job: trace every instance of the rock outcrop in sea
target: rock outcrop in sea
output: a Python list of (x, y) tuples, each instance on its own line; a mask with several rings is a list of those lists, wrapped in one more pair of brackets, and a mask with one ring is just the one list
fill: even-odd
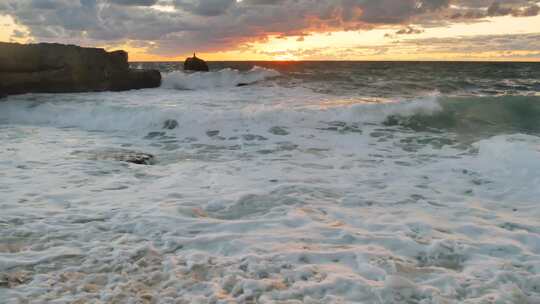
[(199, 58), (194, 54), (193, 53), (193, 57), (189, 57), (185, 59), (184, 66), (184, 70), (195, 71), (209, 71), (209, 68), (207, 64), (204, 60)]
[(0, 96), (28, 93), (59, 93), (101, 91), (121, 91), (125, 90), (160, 87), (161, 81), (161, 73), (156, 70), (142, 70), (130, 69), (128, 62), (128, 54), (124, 51), (117, 51), (109, 52), (99, 48), (85, 48), (73, 45), (52, 44), (46, 43), (24, 45), (15, 43), (6, 43), (0, 42)]
[(155, 163), (155, 159), (154, 155), (137, 151), (130, 150), (124, 149), (116, 149), (113, 148), (109, 149), (97, 150), (81, 151), (77, 151), (73, 152), (73, 155), (80, 156), (93, 160), (118, 161), (142, 165), (152, 165)]

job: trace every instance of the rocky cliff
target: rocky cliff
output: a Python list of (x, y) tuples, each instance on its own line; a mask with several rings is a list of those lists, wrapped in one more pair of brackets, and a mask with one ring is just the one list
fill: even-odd
[(135, 70), (129, 68), (127, 52), (121, 51), (108, 52), (98, 48), (85, 48), (72, 45), (50, 44), (45, 43), (25, 45), (13, 43), (0, 43), (0, 96), (4, 95), (28, 93), (53, 93), (99, 91), (115, 91), (159, 87), (162, 79), (158, 70)]

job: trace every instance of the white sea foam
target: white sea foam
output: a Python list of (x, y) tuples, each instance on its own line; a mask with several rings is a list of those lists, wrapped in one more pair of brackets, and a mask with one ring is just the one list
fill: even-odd
[(218, 88), (225, 88), (234, 87), (240, 85), (246, 85), (251, 84), (270, 78), (276, 77), (280, 75), (277, 71), (257, 66), (248, 71), (244, 72), (229, 68), (223, 69), (218, 71), (204, 72), (195, 72), (193, 73), (180, 71), (176, 71), (164, 74), (162, 87), (166, 88), (182, 90), (210, 90)]
[[(190, 131), (196, 133), (203, 133), (210, 128), (227, 129), (235, 129), (244, 127), (267, 128), (274, 126), (282, 126), (294, 128), (316, 128), (326, 123), (338, 121), (351, 124), (379, 123), (392, 115), (408, 116), (416, 114), (431, 114), (440, 111), (441, 107), (435, 97), (424, 98), (413, 101), (390, 101), (370, 102), (360, 99), (329, 99), (324, 96), (312, 95), (310, 101), (303, 97), (297, 98), (295, 90), (271, 102), (257, 103), (248, 103), (253, 96), (242, 88), (238, 88), (237, 94), (228, 97), (218, 93), (194, 93), (180, 97), (186, 99), (196, 96), (201, 99), (180, 104), (170, 101), (179, 97), (166, 91), (153, 91), (163, 93), (159, 100), (149, 101), (149, 95), (132, 96), (137, 99), (125, 100), (126, 94), (109, 93), (101, 94), (96, 102), (91, 95), (80, 96), (72, 95), (63, 97), (67, 100), (59, 102), (55, 100), (35, 102), (34, 98), (54, 99), (54, 95), (42, 96), (23, 96), (4, 103), (0, 115), (0, 123), (41, 125), (57, 127), (73, 127), (93, 131), (110, 131), (147, 132), (160, 130), (166, 120), (177, 120), (180, 132)], [(216, 103), (217, 98), (225, 99)]]
[[(435, 96), (408, 101), (367, 101), (359, 99), (343, 99), (301, 90), (256, 85), (239, 88), (235, 87), (185, 91), (162, 89), (117, 93), (16, 96), (0, 105), (0, 303), (61, 303), (78, 301), (82, 303), (256, 303), (475, 303), (538, 303), (540, 298), (540, 212), (538, 207), (540, 159), (540, 140), (536, 136), (521, 134), (501, 134), (472, 142), (459, 142), (459, 136), (448, 131), (415, 132), (408, 128), (380, 124), (390, 115), (434, 114), (444, 110)], [(91, 152), (122, 148), (155, 154), (156, 165), (146, 166), (122, 163), (110, 158), (90, 158)], [(175, 129), (162, 129), (168, 118), (179, 122)]]

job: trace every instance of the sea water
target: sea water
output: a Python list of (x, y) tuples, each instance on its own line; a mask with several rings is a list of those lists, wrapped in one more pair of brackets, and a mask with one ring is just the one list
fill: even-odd
[[(0, 102), (0, 303), (445, 303), (540, 303), (540, 64), (303, 62), (295, 63), (212, 63), (210, 73), (184, 73), (176, 63), (140, 63), (133, 66), (160, 68), (163, 76), (162, 88), (113, 93), (31, 94), (9, 97)], [(137, 165), (106, 157), (110, 152), (135, 151), (155, 155), (153, 165)]]

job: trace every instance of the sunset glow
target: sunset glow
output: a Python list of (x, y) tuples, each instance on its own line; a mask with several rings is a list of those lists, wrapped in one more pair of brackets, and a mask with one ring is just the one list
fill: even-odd
[(0, 0), (0, 285), (0, 304), (22, 303), (273, 304), (540, 304), (540, 0)]
[[(270, 4), (259, 6), (256, 20), (240, 9), (254, 9), (251, 1), (238, 1), (226, 9), (220, 6), (200, 7), (200, 12), (191, 7), (176, 6), (169, 0), (149, 1), (140, 1), (140, 5), (120, 6), (94, 0), (92, 6), (101, 22), (107, 22), (108, 13), (124, 14), (127, 19), (155, 20), (157, 29), (143, 28), (149, 33), (100, 31), (100, 24), (88, 19), (96, 30), (83, 30), (67, 18), (64, 23), (45, 27), (29, 23), (17, 14), (24, 13), (24, 6), (5, 5), (1, 17), (0, 40), (20, 42), (58, 42), (103, 47), (109, 50), (122, 49), (129, 51), (131, 61), (168, 61), (181, 60), (195, 51), (209, 60), (432, 60), (467, 60), (540, 61), (540, 16), (533, 6), (528, 7), (526, 1), (521, 5), (510, 6), (499, 13), (492, 12), (494, 5), (489, 1), (482, 1), (486, 4), (473, 9), (466, 5), (467, 1), (452, 1), (448, 7), (408, 17), (398, 16), (404, 20), (396, 24), (390, 16), (385, 16), (388, 22), (379, 22), (378, 15), (367, 17), (368, 12), (361, 4), (350, 13), (359, 21), (347, 20), (337, 8), (329, 11), (335, 15), (322, 16), (320, 12), (302, 7), (290, 8), (306, 14), (303, 20), (295, 20), (298, 25), (275, 23), (279, 18), (270, 14), (282, 11)], [(242, 27), (226, 16), (233, 14), (234, 9), (246, 14), (244, 22), (256, 24), (244, 33), (238, 32)], [(223, 24), (223, 37), (208, 31), (207, 25), (214, 25), (216, 30), (221, 31), (220, 19)], [(43, 17), (50, 15), (52, 8), (42, 7)], [(210, 36), (206, 41), (196, 36), (190, 40), (191, 35)], [(142, 3), (154, 3), (149, 8)], [(392, 9), (383, 14), (393, 14)]]

